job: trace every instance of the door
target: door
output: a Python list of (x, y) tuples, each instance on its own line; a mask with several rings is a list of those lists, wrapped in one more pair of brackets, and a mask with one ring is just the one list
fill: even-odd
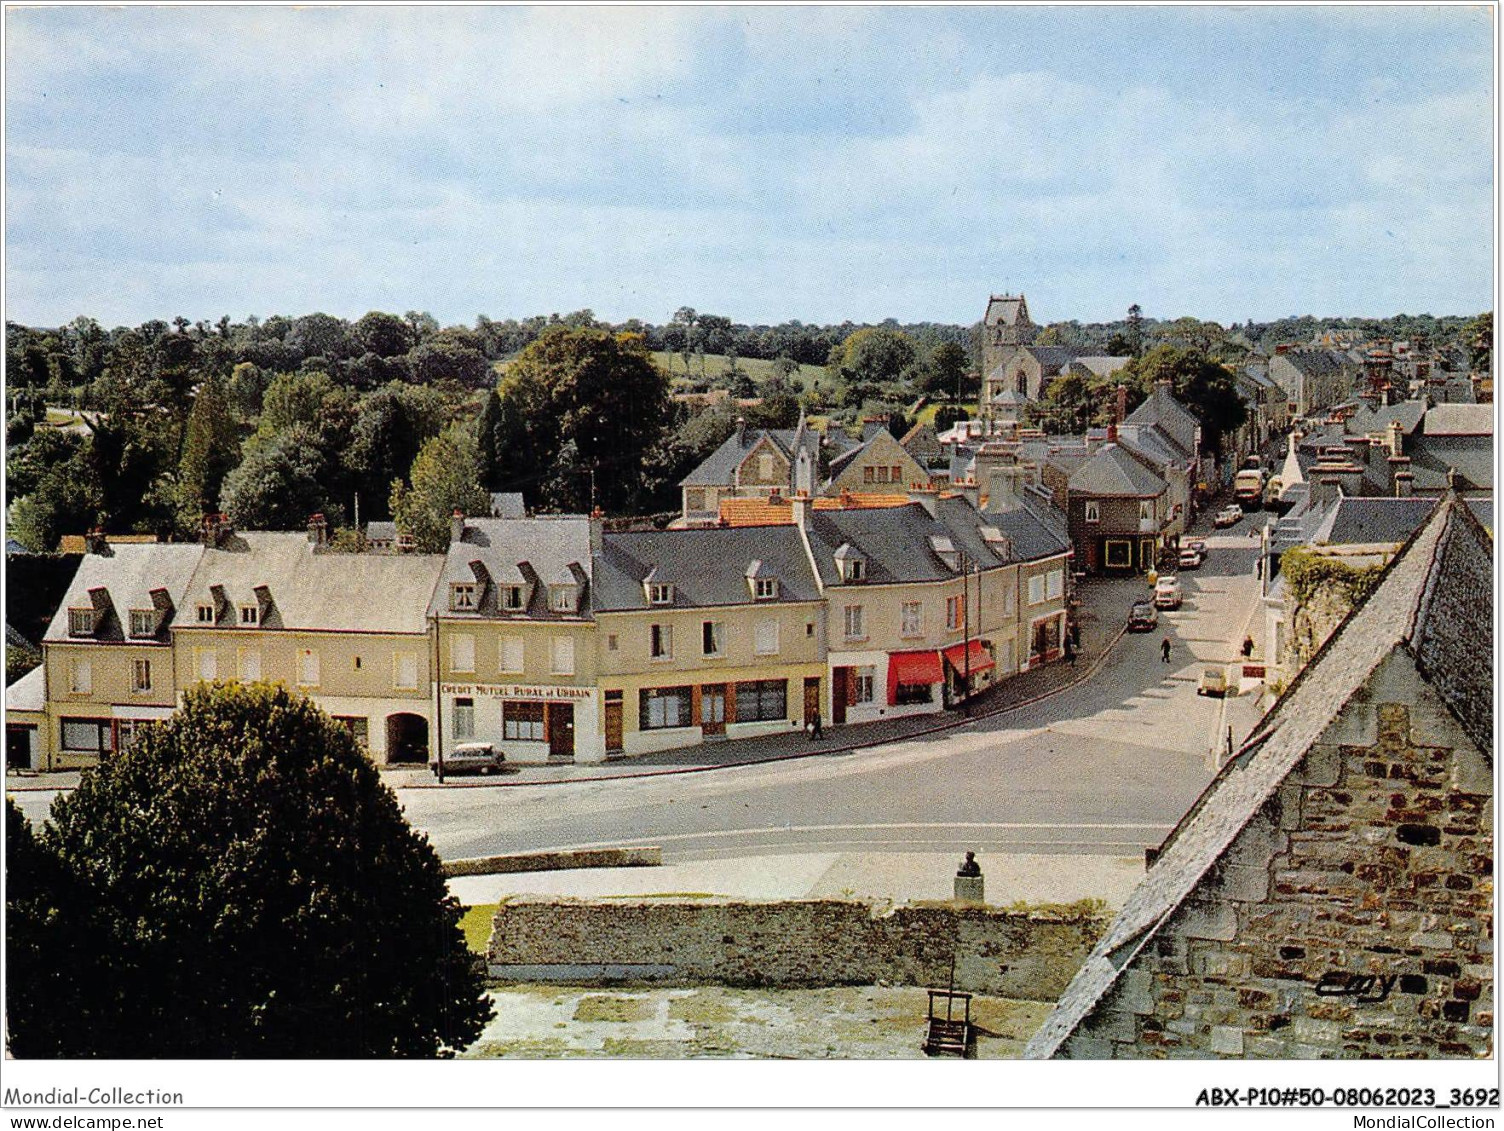
[(700, 722), (704, 737), (722, 736), (725, 734), (726, 714), (726, 685), (722, 684), (702, 685), (700, 700)]
[(12, 725), (6, 728), (6, 763), (8, 769), (33, 769), (31, 756), (32, 738), (37, 728), (33, 726)]
[(608, 752), (621, 752), (623, 748), (623, 704), (619, 697), (614, 700), (608, 699), (605, 704), (605, 728), (606, 748)]
[(574, 712), (573, 705), (568, 703), (548, 703), (546, 707), (546, 725), (548, 736), (550, 758), (572, 760), (574, 756)]
[(803, 719), (806, 725), (811, 722), (820, 709), (820, 677), (807, 677), (804, 682)]
[(1139, 570), (1146, 572), (1156, 567), (1155, 539), (1140, 539), (1139, 548)]
[(838, 667), (833, 669), (832, 690), (832, 722), (836, 725), (843, 725), (846, 720), (846, 711), (848, 699), (848, 686), (851, 675), (851, 669), (847, 667)]

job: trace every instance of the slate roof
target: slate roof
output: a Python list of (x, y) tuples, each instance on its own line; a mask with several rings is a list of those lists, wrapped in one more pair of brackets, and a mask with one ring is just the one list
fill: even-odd
[(1066, 516), (1046, 497), (1025, 497), (1019, 508), (1005, 513), (983, 513), (981, 520), (984, 525), (994, 526), (1010, 539), (1013, 558), (1022, 561), (1034, 561), (1068, 552), (1071, 548)]
[[(127, 638), (130, 610), (156, 608), (151, 591), (164, 589), (175, 610), (182, 610), (190, 581), (206, 548), (197, 543), (161, 544), (160, 543), (111, 545), (109, 555), (85, 554), (42, 640), (49, 642), (88, 639), (119, 642)], [(96, 633), (90, 638), (68, 637), (68, 609), (95, 607), (96, 611)], [(98, 603), (91, 594), (91, 590), (100, 591)], [(164, 633), (170, 622), (162, 624)]]
[(988, 325), (1016, 325), (1022, 322), (1028, 325), (1029, 319), (1024, 295), (994, 295), (989, 298), (988, 306), (984, 315), (984, 322)]
[[(444, 559), (438, 554), (383, 555), (316, 551), (305, 534), (290, 532), (236, 532), (219, 548), (204, 548), (184, 594), (184, 604), (213, 603), (220, 605), (218, 627), (234, 627), (240, 605), (261, 605), (261, 628), (272, 629), (360, 632), (425, 633), (425, 612)], [(198, 628), (192, 610), (176, 619), (178, 629)]]
[(1171, 393), (1156, 385), (1145, 400), (1124, 419), (1123, 423), (1131, 425), (1157, 425), (1188, 457), (1194, 454), (1199, 423), (1194, 415), (1177, 400)]
[(1493, 437), (1488, 435), (1443, 435), (1417, 434), (1405, 445), (1416, 490), (1435, 493), (1447, 489), (1449, 469), (1456, 469), (1456, 489), (1467, 491), (1492, 490), (1494, 483)]
[(1108, 377), (1126, 367), (1133, 358), (1126, 356), (1122, 357), (1101, 355), (1079, 356), (1073, 359), (1073, 364), (1081, 366), (1097, 376)]
[(1411, 435), (1427, 412), (1426, 402), (1418, 400), (1408, 400), (1397, 404), (1372, 408), (1363, 405), (1343, 426), (1348, 435), (1373, 435), (1387, 432), (1389, 423), (1394, 420), (1400, 422), (1402, 434)]
[(366, 528), (366, 536), (368, 540), (378, 540), (394, 542), (398, 536), (395, 521), (371, 521)]
[[(679, 486), (713, 486), (734, 483), (736, 469), (763, 437), (770, 439), (781, 454), (792, 462), (798, 443), (807, 446), (817, 463), (822, 436), (801, 421), (801, 426), (791, 429), (746, 429), (739, 435), (735, 433), (684, 478), (680, 482)], [(827, 446), (833, 451), (844, 451), (847, 446), (843, 438), (833, 434), (827, 438)]]
[[(498, 603), (497, 586), (531, 586), (526, 614), (530, 619), (573, 620), (588, 614), (591, 573), (590, 519), (568, 515), (517, 519), (495, 518), (466, 518), (460, 542), (451, 542), (425, 604), (429, 615), (482, 619), (505, 616)], [(487, 580), (474, 612), (449, 609), (449, 584), (456, 582), (477, 582)], [(549, 585), (576, 585), (582, 587), (580, 613), (557, 612), (548, 608)]]
[[(1411, 650), (1419, 667), (1473, 742), (1492, 760), (1492, 541), (1454, 495), (1446, 499), (1388, 566), (1378, 586), (1353, 611), (1255, 728), (1254, 739), (1230, 760), (1164, 844), (1159, 857), (1024, 1050), (1025, 1059), (1050, 1059), (1102, 999), (1119, 975), (1179, 907), (1380, 664), (1397, 646)], [(1490, 607), (1477, 608), (1480, 594)]]
[(1159, 425), (1140, 425), (1126, 424), (1119, 427), (1119, 443), (1159, 467), (1186, 464), (1189, 454), (1178, 446)]
[(1492, 436), (1494, 429), (1492, 404), (1447, 403), (1433, 406), (1425, 413), (1421, 428), (1422, 433), (1428, 436)]
[(1402, 544), (1421, 526), (1437, 505), (1433, 497), (1386, 497), (1352, 498), (1344, 497), (1337, 500), (1311, 538), (1312, 545), (1343, 545)]
[(5, 689), (4, 706), (6, 711), (40, 712), (45, 710), (45, 668), (40, 665), (30, 671)]
[(1024, 405), (1029, 403), (1029, 398), (1013, 389), (1005, 389), (993, 397), (991, 403), (999, 405)]
[(596, 613), (657, 608), (649, 603), (643, 586), (650, 573), (654, 583), (673, 585), (673, 602), (664, 608), (688, 608), (771, 603), (755, 601), (748, 580), (749, 569), (759, 562), (758, 576), (774, 576), (779, 580), (780, 602), (818, 601), (820, 592), (797, 530), (793, 525), (606, 533), (594, 563), (594, 609)]
[(1153, 497), (1166, 491), (1168, 485), (1119, 444), (1107, 444), (1069, 474), (1068, 487), (1070, 493), (1103, 497), (1114, 496)]
[(525, 518), (525, 508), (522, 494), (515, 492), (490, 492), (490, 509), (491, 517), (506, 518)]
[(1024, 349), (1038, 361), (1043, 372), (1048, 373), (1055, 372), (1076, 359), (1076, 350), (1070, 347), (1060, 346), (1029, 346)]

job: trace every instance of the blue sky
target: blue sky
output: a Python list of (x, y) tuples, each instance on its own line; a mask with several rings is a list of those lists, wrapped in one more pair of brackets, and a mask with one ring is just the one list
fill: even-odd
[(52, 325), (86, 312), (111, 325), (159, 317), (425, 309), (446, 323), (590, 308), (607, 319), (665, 321), (682, 304), (748, 321), (976, 320), (990, 291), (1024, 290), (1037, 320), (1110, 320), (1137, 301), (1150, 316), (1264, 320), (1290, 314), (1475, 313), (1492, 305), (1492, 14), (1473, 6), (1356, 8), (286, 8), (56, 8), (6, 10), (6, 318)]

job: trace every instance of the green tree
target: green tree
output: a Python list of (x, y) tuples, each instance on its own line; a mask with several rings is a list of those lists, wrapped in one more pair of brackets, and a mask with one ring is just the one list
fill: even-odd
[(484, 354), (474, 333), (464, 328), (452, 327), (431, 335), (411, 351), (408, 358), (414, 380), (423, 384), (435, 385), (452, 382), (465, 389), (482, 389), (493, 382), (491, 366)]
[(1463, 332), (1463, 340), (1469, 354), (1470, 363), (1473, 369), (1486, 374), (1491, 373), (1491, 363), (1493, 339), (1493, 312), (1489, 311), (1481, 314), (1467, 325)]
[(970, 358), (965, 348), (956, 342), (944, 342), (937, 346), (930, 356), (930, 368), (933, 374), (933, 386), (927, 390), (933, 394), (951, 397), (959, 401), (974, 391), (975, 382), (970, 380)]
[(867, 385), (891, 384), (915, 360), (916, 351), (911, 339), (901, 331), (878, 327), (869, 327), (858, 330), (846, 338), (832, 356), (833, 366), (848, 383)]
[(238, 432), (218, 380), (211, 376), (201, 384), (188, 418), (177, 476), (179, 518), (187, 530), (195, 529), (203, 512), (216, 509), (223, 479), (235, 465), (239, 456)]
[(1234, 374), (1225, 366), (1209, 358), (1202, 349), (1162, 344), (1131, 362), (1117, 379), (1137, 386), (1146, 395), (1160, 381), (1170, 381), (1172, 394), (1195, 415), (1202, 425), (1202, 449), (1207, 453), (1219, 452), (1222, 435), (1240, 428), (1247, 418), (1247, 408), (1237, 390)]
[(262, 443), (252, 445), (244, 460), (224, 478), (221, 494), (222, 506), (236, 527), (255, 530), (302, 530), (313, 513), (325, 513), (334, 525), (343, 508), (335, 506), (325, 485), (327, 465), (317, 436), (305, 425), (295, 425)]
[(392, 515), (400, 533), (412, 535), (421, 552), (442, 552), (449, 546), (452, 514), (456, 509), (467, 515), (488, 513), (490, 498), (479, 482), (478, 454), (474, 436), (466, 429), (452, 427), (423, 445), (412, 465), (409, 485), (399, 480), (393, 482), (390, 501)]
[(409, 827), (398, 802), (348, 731), (302, 697), (268, 684), (211, 684), (188, 690), (181, 709), (85, 776), (75, 792), (58, 800), (34, 848), (18, 838), (44, 884), (49, 858), (85, 899), (28, 890), (20, 921), (28, 931), (89, 939), (67, 972), (87, 993), (66, 987), (55, 1003), (40, 989), (10, 1004), (12, 1051), (20, 1056), (189, 1058), (446, 1056), (473, 1043), (493, 1011), (459, 926), (461, 907), (447, 890), (439, 859), (424, 837)]
[(482, 409), (476, 423), (476, 436), (480, 482), (485, 488), (494, 489), (500, 484), (502, 470), (499, 445), (503, 438), (500, 432), (502, 421), (502, 408), (500, 396), (494, 388), (487, 392)]
[(405, 355), (413, 347), (413, 328), (399, 316), (379, 311), (371, 311), (360, 318), (353, 327), (353, 334), (356, 340), (365, 350), (383, 358)]

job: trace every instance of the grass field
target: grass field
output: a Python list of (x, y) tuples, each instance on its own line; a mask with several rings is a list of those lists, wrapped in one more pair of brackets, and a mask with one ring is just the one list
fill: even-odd
[(488, 950), (493, 921), (497, 905), (493, 903), (468, 907), (461, 920), (460, 925), (464, 933), (468, 949), (483, 956)]
[[(679, 379), (698, 379), (702, 377), (717, 377), (724, 373), (729, 362), (728, 356), (711, 354), (690, 356), (687, 372), (683, 355), (659, 350), (651, 355), (655, 362), (673, 377)], [(737, 358), (737, 367), (755, 382), (761, 382), (773, 375), (773, 362), (761, 359)], [(825, 375), (823, 366), (801, 365), (794, 376), (808, 389), (814, 380)]]
[[(951, 402), (932, 401), (916, 416), (916, 423), (933, 424), (935, 415), (938, 410)], [(978, 414), (978, 405), (974, 403), (963, 403), (960, 407), (965, 411), (969, 419), (975, 419)]]

